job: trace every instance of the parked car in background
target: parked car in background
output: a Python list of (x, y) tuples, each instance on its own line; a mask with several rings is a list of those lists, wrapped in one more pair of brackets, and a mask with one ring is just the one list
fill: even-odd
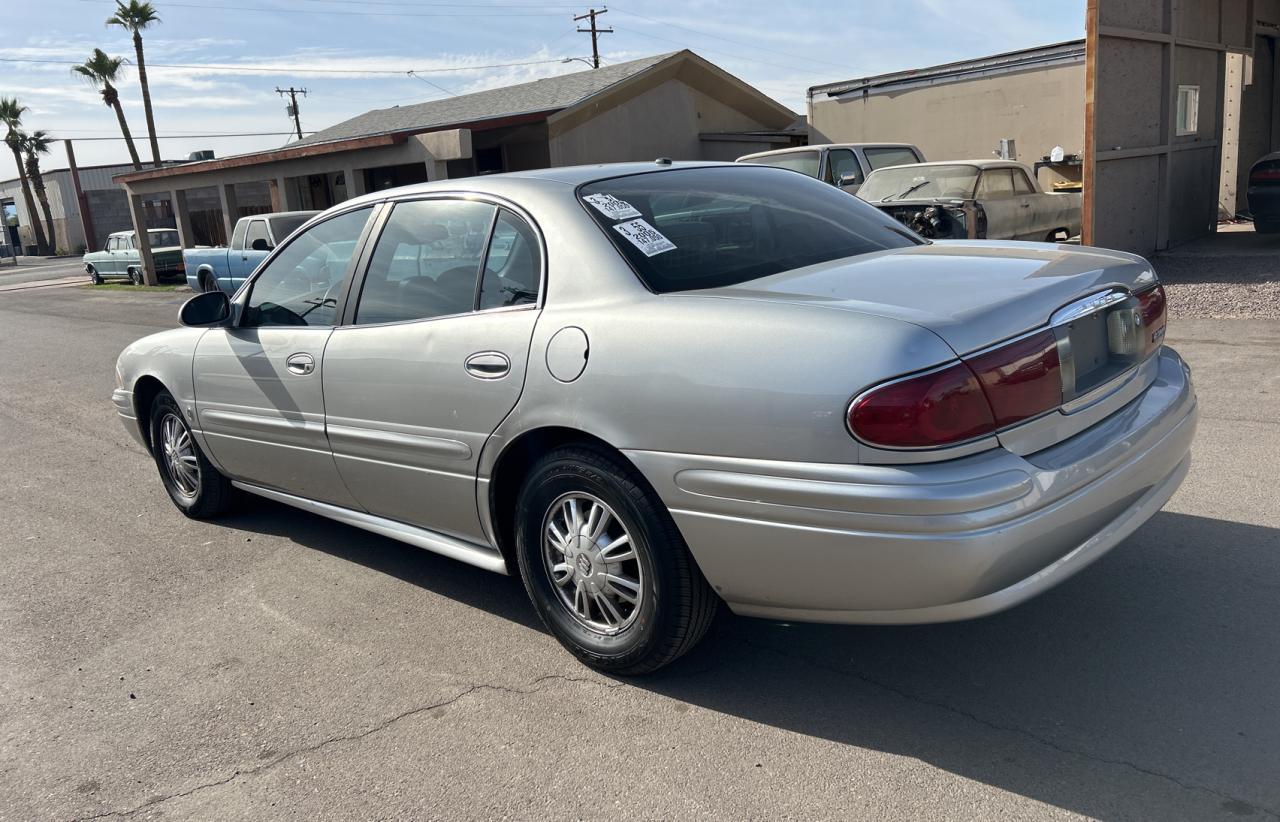
[(242, 218), (236, 222), (229, 247), (200, 248), (186, 249), (183, 253), (188, 284), (197, 292), (221, 290), (229, 294), (235, 291), (277, 245), (319, 211), (295, 211), (253, 215)]
[(1247, 193), (1249, 208), (1254, 224), (1254, 230), (1258, 233), (1280, 233), (1280, 152), (1275, 152), (1264, 156), (1254, 163), (1250, 171)]
[(1197, 408), (1188, 370), (1164, 340), (1165, 295), (1149, 263), (1135, 255), (1065, 246), (923, 240), (866, 203), (807, 177), (773, 168), (665, 161), (542, 170), (426, 183), (358, 197), (323, 213), (279, 246), (232, 299), (221, 291), (196, 295), (180, 311), (184, 326), (134, 342), (118, 358), (113, 403), (126, 427), (150, 452), (173, 504), (190, 517), (217, 516), (233, 501), (232, 486), (501, 573), (518, 574), (548, 630), (586, 664), (622, 674), (648, 672), (682, 655), (701, 638), (721, 601), (744, 616), (841, 623), (923, 623), (972, 618), (1008, 608), (1055, 585), (1104, 554), (1159, 510), (1186, 476)]
[(869, 176), (857, 195), (923, 236), (932, 239), (1007, 239), (1055, 242), (1079, 235), (1081, 228), (1081, 196), (1077, 193), (1044, 193), (1028, 166), (1005, 160), (922, 163), (878, 170)]
[[(135, 233), (131, 230), (109, 234), (104, 250), (87, 253), (82, 257), (86, 272), (93, 284), (99, 284), (108, 279), (125, 278), (137, 285), (142, 285), (145, 281)], [(148, 236), (158, 280), (180, 279), (184, 274), (183, 252), (176, 229), (148, 229)]]
[(845, 143), (815, 145), (750, 154), (739, 158), (735, 162), (785, 168), (802, 173), (838, 187), (855, 194), (868, 175), (874, 170), (899, 165), (925, 162), (925, 156), (913, 145), (902, 143)]

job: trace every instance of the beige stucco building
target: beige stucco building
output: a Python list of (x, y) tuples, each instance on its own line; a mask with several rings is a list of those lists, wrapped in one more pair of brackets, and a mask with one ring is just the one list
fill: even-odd
[(810, 142), (904, 142), (916, 144), (930, 160), (989, 159), (1000, 149), (1000, 140), (1013, 140), (1017, 159), (1030, 164), (1048, 156), (1056, 146), (1074, 159), (1040, 171), (1042, 185), (1063, 179), (1080, 180), (1080, 158), (1084, 150), (1085, 40), (1080, 40), (936, 66), (816, 86), (808, 90)]

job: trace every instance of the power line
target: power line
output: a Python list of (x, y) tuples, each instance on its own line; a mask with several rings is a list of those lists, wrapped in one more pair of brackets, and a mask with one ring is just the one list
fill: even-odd
[[(561, 63), (565, 58), (548, 59), (495, 64), (421, 69), (334, 69), (312, 68), (287, 68), (241, 64), (168, 64), (148, 62), (148, 67), (215, 71), (265, 73), (279, 73), (296, 75), (310, 74), (365, 75), (373, 74), (405, 76), (411, 72), (415, 74), (432, 73), (447, 73), (557, 63)], [(82, 63), (71, 61), (0, 57), (0, 62), (76, 66)]]
[[(239, 11), (313, 15), (369, 16), (394, 17), (431, 17), (435, 18), (454, 17), (492, 17), (496, 18), (517, 17), (559, 17), (559, 13), (545, 12), (505, 12), (500, 9), (495, 9), (500, 13), (448, 12), (390, 12), (352, 11), (321, 9), (289, 9), (258, 6), (219, 6), (166, 2), (164, 8), (186, 8), (199, 9), (204, 12), (213, 11)], [(95, 2), (98, 0), (83, 0), (83, 2)]]
[(597, 27), (597, 17), (608, 12), (607, 8), (598, 11), (592, 7), (588, 13), (573, 17), (574, 22), (590, 19), (590, 25), (589, 29), (577, 28), (577, 33), (590, 33), (592, 45), (592, 60), (594, 69), (598, 69), (600, 64), (598, 44), (598, 36), (602, 34), (613, 33), (613, 28), (601, 29)]
[[(192, 133), (155, 135), (157, 139), (193, 139), (279, 136), (286, 135), (292, 138), (296, 133), (292, 131), (280, 132), (227, 133), (210, 133), (196, 134)], [(95, 141), (107, 141), (124, 140), (124, 136), (115, 136), (111, 137), (75, 137), (69, 138), (76, 142)], [(302, 133), (307, 134), (316, 133), (308, 131)]]
[(413, 71), (409, 71), (408, 75), (425, 83), (450, 96), (458, 96), (456, 92), (451, 91), (436, 83), (418, 75), (418, 74)]
[(856, 70), (848, 66), (818, 59), (796, 55), (747, 43), (668, 21), (647, 16), (615, 5), (613, 10), (660, 25), (683, 30), (691, 33), (756, 50), (768, 52), (781, 56), (826, 65), (852, 72)]

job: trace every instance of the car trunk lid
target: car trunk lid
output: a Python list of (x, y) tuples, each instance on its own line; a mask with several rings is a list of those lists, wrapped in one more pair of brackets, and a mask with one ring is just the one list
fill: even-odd
[(869, 254), (789, 271), (726, 288), (698, 291), (698, 295), (788, 302), (889, 317), (928, 328), (948, 343), (958, 354), (965, 355), (1048, 324), (1055, 311), (1083, 297), (1112, 289), (1136, 290), (1155, 281), (1149, 264), (1140, 257), (1105, 250), (1036, 243), (964, 241), (939, 241), (930, 244)]

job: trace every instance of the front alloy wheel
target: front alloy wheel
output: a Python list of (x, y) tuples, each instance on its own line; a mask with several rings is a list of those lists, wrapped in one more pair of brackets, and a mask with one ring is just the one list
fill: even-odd
[(162, 391), (154, 398), (150, 418), (150, 438), (151, 450), (165, 488), (174, 504), (188, 517), (205, 518), (218, 515), (228, 508), (231, 498), (231, 484), (202, 453), (176, 401), (168, 392)]

